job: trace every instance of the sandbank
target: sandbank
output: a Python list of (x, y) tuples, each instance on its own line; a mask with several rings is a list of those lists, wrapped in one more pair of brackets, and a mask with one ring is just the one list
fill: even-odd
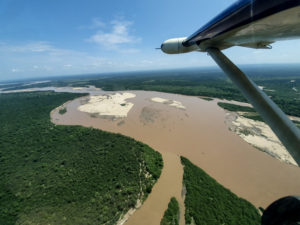
[(283, 145), (278, 138), (267, 124), (263, 122), (250, 119), (246, 118), (242, 116), (243, 112), (226, 112), (226, 123), (230, 130), (235, 132), (237, 134), (244, 140), (253, 146), (262, 151), (272, 156), (281, 161), (297, 166), (298, 165)]
[(90, 96), (90, 98), (88, 102), (78, 107), (79, 112), (80, 111), (85, 112), (92, 114), (97, 114), (100, 116), (111, 116), (115, 118), (122, 118), (127, 117), (128, 112), (129, 112), (134, 105), (133, 103), (125, 101), (127, 99), (136, 97), (136, 95), (131, 93), (116, 93), (114, 94), (109, 94), (97, 96)]
[(184, 109), (187, 107), (183, 106), (183, 104), (181, 102), (173, 100), (166, 99), (158, 97), (153, 97), (155, 98), (151, 98), (151, 101), (159, 103), (161, 103), (174, 107), (182, 109)]

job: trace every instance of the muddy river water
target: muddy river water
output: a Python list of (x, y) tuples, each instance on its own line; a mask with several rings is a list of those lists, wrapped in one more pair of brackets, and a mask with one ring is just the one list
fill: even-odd
[[(127, 117), (119, 119), (104, 118), (92, 116), (76, 109), (83, 103), (87, 97), (76, 99), (66, 104), (67, 112), (61, 116), (56, 109), (51, 114), (53, 123), (68, 125), (79, 125), (96, 128), (129, 136), (146, 144), (163, 154), (164, 168), (161, 176), (145, 203), (133, 214), (125, 224), (159, 224), (170, 198), (174, 195), (179, 200), (181, 209), (184, 209), (183, 199), (181, 195), (183, 170), (179, 156), (183, 156), (204, 170), (221, 184), (239, 196), (245, 198), (257, 207), (265, 207), (278, 198), (289, 195), (300, 195), (300, 168), (289, 164), (283, 163), (256, 149), (244, 141), (234, 133), (229, 131), (224, 122), (225, 112), (217, 106), (217, 101), (206, 101), (199, 98), (166, 93), (137, 91), (126, 91), (137, 96), (126, 101), (134, 104)], [(166, 104), (151, 101), (152, 97), (157, 97), (175, 100), (181, 102), (185, 109), (176, 108)], [(180, 224), (184, 224), (183, 215), (182, 211)]]

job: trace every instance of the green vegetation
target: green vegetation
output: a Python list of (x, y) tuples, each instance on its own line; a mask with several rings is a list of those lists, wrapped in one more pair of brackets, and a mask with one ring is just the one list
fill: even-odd
[(243, 114), (242, 116), (249, 119), (253, 119), (252, 120), (264, 122), (263, 118), (257, 113), (252, 113), (254, 114), (246, 113), (248, 114)]
[(59, 114), (61, 114), (61, 115), (66, 113), (67, 111), (68, 110), (64, 107), (65, 108), (59, 109)]
[[(130, 138), (117, 134), (113, 134), (94, 129), (77, 126), (60, 126), (52, 124), (49, 117), (50, 111), (63, 103), (81, 95), (68, 93), (36, 92), (30, 93), (0, 94), (0, 180), (0, 225), (25, 224), (64, 224), (68, 225), (85, 224), (115, 224), (119, 217), (136, 204), (137, 199), (145, 199), (159, 176), (163, 165), (161, 155), (145, 145)], [(151, 175), (145, 177), (145, 172)]]
[(208, 97), (207, 97), (202, 97), (200, 98), (207, 101), (211, 101), (215, 99)]
[(242, 106), (234, 104), (219, 102), (218, 101), (218, 106), (219, 106), (224, 109), (230, 111), (234, 112), (238, 111), (245, 112), (256, 112), (254, 108), (249, 107), (245, 106)]
[[(196, 96), (206, 96), (208, 97), (247, 102), (240, 92), (224, 74), (218, 70), (208, 69), (204, 69), (200, 70), (195, 70), (159, 72), (132, 74), (92, 79), (87, 83), (90, 85), (94, 85), (108, 91), (125, 90), (139, 90), (156, 91)], [(292, 88), (294, 87), (300, 90), (300, 83), (299, 68), (293, 71), (289, 71), (280, 68), (276, 70), (270, 68), (263, 70), (254, 69), (244, 70), (259, 85), (265, 87), (264, 90), (267, 95), (271, 96), (274, 102), (287, 114), (300, 117), (300, 92), (295, 92)], [(290, 83), (292, 79), (294, 82)]]
[(300, 127), (300, 121), (297, 121), (293, 120), (293, 121), (296, 125), (299, 129)]
[[(131, 90), (139, 90), (156, 91), (180, 94), (196, 96), (201, 96), (246, 102), (246, 100), (239, 91), (226, 76), (219, 69), (211, 68), (204, 68), (202, 69), (193, 69), (161, 71), (138, 72), (134, 72), (119, 74), (106, 74), (90, 76), (66, 78), (60, 79), (47, 83), (27, 85), (25, 88), (53, 86), (59, 87), (66, 86), (84, 86), (93, 85), (108, 91)], [(258, 66), (245, 68), (242, 70), (253, 79), (258, 85), (263, 86), (266, 94), (272, 97), (273, 101), (287, 114), (300, 117), (300, 92), (295, 91), (295, 88), (300, 90), (300, 67), (297, 65), (268, 65)], [(21, 89), (25, 86), (7, 85), (3, 88), (12, 89)]]
[[(263, 90), (265, 91), (267, 95), (271, 96), (273, 101), (280, 106), (281, 109), (287, 114), (300, 117), (300, 92), (295, 92), (292, 88), (296, 88), (300, 91), (300, 81), (299, 76), (295, 79), (291, 79), (283, 77), (282, 78), (274, 79), (263, 80), (259, 81), (262, 86), (267, 87)], [(291, 80), (295, 81), (291, 83)]]
[(179, 215), (180, 211), (178, 202), (175, 197), (172, 197), (168, 205), (168, 209), (165, 212), (160, 224), (163, 225), (179, 225)]
[(184, 166), (184, 176), (183, 181), (186, 187), (187, 193), (186, 192), (185, 205), (186, 209), (185, 216), (186, 224), (192, 224), (192, 220), (197, 225), (214, 225), (219, 224), (242, 225), (250, 225), (260, 224), (260, 216), (257, 209), (247, 201), (237, 196), (229, 190), (223, 187), (201, 169), (191, 163), (188, 159), (181, 157), (181, 161)]
[(251, 131), (246, 128), (247, 129), (244, 129), (240, 130), (240, 133), (245, 135), (246, 136), (250, 135), (251, 133), (252, 135)]
[(147, 76), (142, 76), (138, 75), (134, 76), (129, 76), (113, 77), (102, 79), (96, 79), (90, 81), (90, 85), (94, 85), (101, 88), (106, 91), (129, 90), (140, 90), (155, 91), (188, 95), (197, 96), (207, 96), (209, 97), (233, 100), (246, 101), (237, 89), (226, 79), (219, 77), (214, 76), (210, 77), (206, 74), (201, 74), (204, 76), (189, 76), (191, 75), (183, 76), (173, 76), (167, 75), (163, 76), (159, 75)]
[(258, 121), (264, 122), (264, 121), (260, 115), (256, 112), (254, 108), (249, 107), (245, 106), (242, 106), (234, 104), (219, 102), (218, 101), (218, 106), (219, 106), (224, 109), (233, 112), (240, 112), (244, 113), (240, 116), (246, 117), (246, 118)]

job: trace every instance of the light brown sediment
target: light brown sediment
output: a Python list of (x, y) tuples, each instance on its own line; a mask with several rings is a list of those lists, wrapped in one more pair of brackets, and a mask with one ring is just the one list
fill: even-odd
[[(181, 192), (183, 172), (183, 168), (180, 162), (180, 157), (174, 154), (170, 153), (162, 153), (163, 158), (164, 162), (164, 168), (162, 172), (161, 176), (153, 188), (153, 190), (144, 203), (128, 220), (125, 224), (128, 225), (146, 224), (149, 225), (156, 225), (160, 224), (160, 222), (171, 198), (175, 196), (178, 201), (180, 206), (180, 210), (184, 210), (184, 205), (183, 200), (181, 196)], [(184, 219), (183, 217), (179, 219)], [(180, 223), (182, 225), (185, 223)]]
[(298, 166), (298, 165), (271, 129), (266, 123), (249, 119), (243, 116), (243, 112), (226, 112), (226, 123), (229, 129), (234, 132), (238, 135), (244, 140), (258, 149), (270, 155), (283, 162)]
[[(78, 111), (77, 107), (81, 104), (79, 100), (75, 100), (67, 104), (67, 112), (61, 116), (57, 111), (52, 114), (52, 121), (57, 124), (74, 125), (82, 125), (88, 127), (92, 127), (129, 136), (146, 144), (163, 154), (166, 165), (173, 162), (168, 162), (164, 154), (169, 153), (176, 156), (182, 155), (201, 168), (220, 183), (240, 197), (245, 198), (256, 206), (266, 207), (275, 200), (288, 195), (300, 195), (300, 168), (283, 163), (265, 153), (259, 151), (241, 139), (238, 135), (229, 131), (224, 122), (225, 118), (225, 112), (217, 106), (216, 101), (206, 101), (196, 97), (154, 92), (132, 91), (137, 98), (127, 100), (135, 104), (126, 118), (122, 118), (122, 125), (119, 120), (110, 120), (102, 118), (93, 118), (89, 114)], [(187, 109), (180, 109), (161, 103), (154, 103), (149, 99), (156, 97), (178, 101)], [(159, 181), (167, 185), (161, 188), (166, 189), (179, 183), (165, 183), (161, 181), (165, 176), (174, 176), (164, 168), (162, 175), (149, 197), (155, 194)], [(161, 204), (165, 204), (160, 216), (162, 215), (170, 198), (164, 203), (156, 202), (158, 208)], [(140, 113), (147, 107), (147, 117), (143, 120)], [(134, 224), (148, 224), (143, 221)], [(176, 188), (181, 190), (182, 185)]]

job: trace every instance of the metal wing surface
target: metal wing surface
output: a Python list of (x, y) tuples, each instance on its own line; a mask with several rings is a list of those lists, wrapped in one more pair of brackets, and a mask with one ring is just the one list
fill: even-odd
[(182, 43), (184, 47), (189, 47), (195, 45), (199, 46), (200, 50), (204, 51), (209, 47), (215, 47), (221, 50), (234, 46), (239, 46), (255, 48), (269, 48), (270, 44), (276, 41), (300, 38), (300, 0), (239, 0), (221, 13), (189, 37)]

